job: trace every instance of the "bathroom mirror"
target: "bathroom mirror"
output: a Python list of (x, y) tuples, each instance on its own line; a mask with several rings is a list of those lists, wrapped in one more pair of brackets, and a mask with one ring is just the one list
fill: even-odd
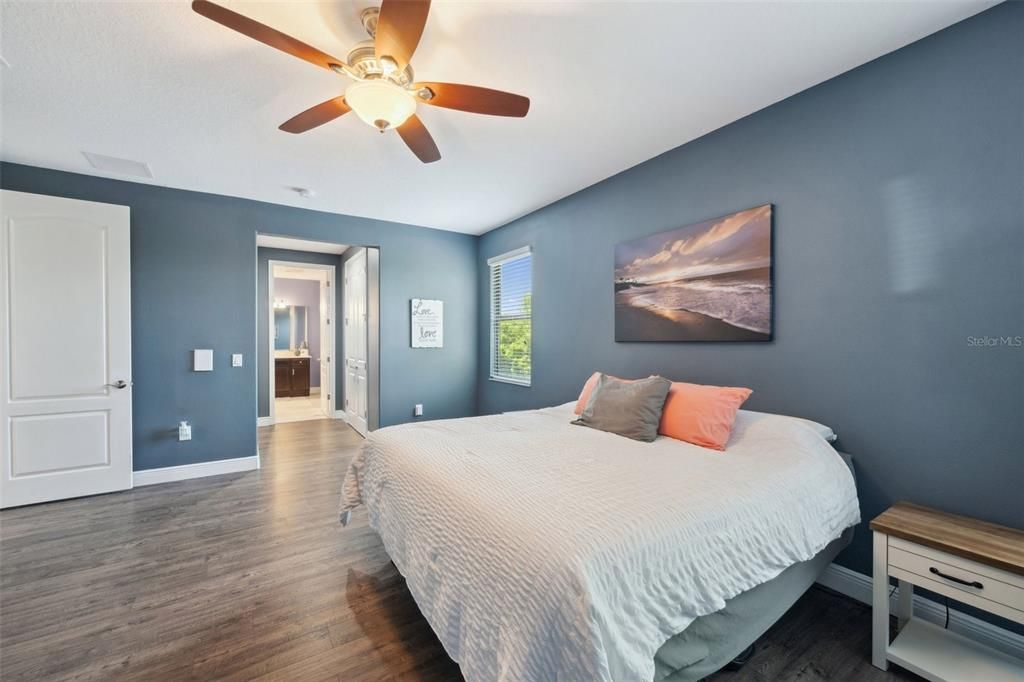
[(292, 350), (307, 347), (308, 322), (307, 317), (307, 306), (287, 306), (274, 308), (274, 350)]

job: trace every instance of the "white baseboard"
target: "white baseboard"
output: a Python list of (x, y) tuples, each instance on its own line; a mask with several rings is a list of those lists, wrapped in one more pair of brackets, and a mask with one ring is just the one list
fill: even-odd
[[(1019, 658), (1024, 658), (1024, 637), (951, 608), (949, 619), (949, 629), (998, 650)], [(868, 576), (833, 563), (829, 565), (817, 582), (839, 593), (866, 604), (872, 604), (872, 579)], [(914, 617), (942, 626), (945, 621), (945, 605), (915, 594), (913, 608)], [(890, 598), (890, 612), (895, 612), (898, 596), (898, 588), (895, 588)]]
[(321, 391), (321, 387), (310, 387), (310, 395), (319, 395)]
[(342, 420), (347, 422), (346, 414), (345, 414), (344, 410), (335, 410), (333, 414), (333, 418)]
[(274, 418), (270, 416), (262, 416), (257, 418), (257, 427), (264, 426), (269, 426), (274, 424)]
[(252, 456), (152, 469), (137, 471), (133, 472), (133, 487), (137, 487), (201, 477), (241, 472), (260, 469), (259, 455)]

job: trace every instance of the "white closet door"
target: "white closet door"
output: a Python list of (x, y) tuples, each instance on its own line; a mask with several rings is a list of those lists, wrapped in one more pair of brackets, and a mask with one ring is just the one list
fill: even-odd
[(366, 435), (367, 431), (367, 279), (366, 254), (365, 250), (344, 263), (345, 283), (344, 297), (345, 321), (344, 352), (345, 356), (345, 411), (347, 420), (361, 435)]
[(128, 207), (7, 191), (0, 191), (0, 301), (5, 302), (0, 333), (0, 446), (3, 450), (0, 477), (0, 508), (126, 489), (132, 486), (131, 363), (130, 340), (130, 224)]

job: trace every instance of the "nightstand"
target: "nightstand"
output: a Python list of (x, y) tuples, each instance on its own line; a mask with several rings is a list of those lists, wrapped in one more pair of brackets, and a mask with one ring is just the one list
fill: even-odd
[[(1024, 661), (922, 620), (913, 617), (913, 589), (915, 585), (1024, 625), (1024, 532), (1014, 529), (902, 502), (890, 507), (869, 524), (874, 534), (873, 618), (872, 664), (885, 671), (891, 661), (932, 681), (998, 682), (1003, 681), (1024, 682)], [(889, 576), (897, 578), (899, 587), (897, 612), (898, 635), (889, 643)]]

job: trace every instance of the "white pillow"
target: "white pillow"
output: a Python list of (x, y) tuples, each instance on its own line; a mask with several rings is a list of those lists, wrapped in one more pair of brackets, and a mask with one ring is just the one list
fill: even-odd
[(745, 413), (751, 415), (780, 417), (797, 421), (802, 423), (812, 428), (828, 442), (832, 443), (836, 441), (838, 437), (832, 428), (828, 426), (810, 420), (797, 417), (792, 417), (784, 415), (779, 415), (746, 410), (740, 409), (738, 413)]

